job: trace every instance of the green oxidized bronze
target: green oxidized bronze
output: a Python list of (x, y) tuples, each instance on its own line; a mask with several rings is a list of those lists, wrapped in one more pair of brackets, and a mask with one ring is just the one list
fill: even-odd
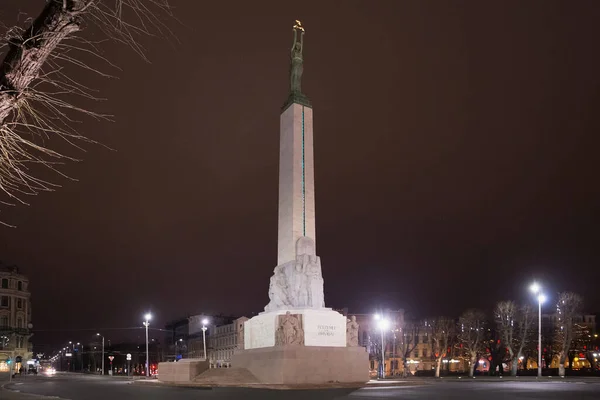
[(290, 75), (290, 93), (282, 109), (285, 110), (291, 103), (296, 103), (310, 107), (311, 105), (309, 99), (302, 93), (301, 86), (301, 80), (303, 72), (303, 39), (305, 32), (305, 30), (300, 21), (296, 20), (296, 23), (293, 28), (294, 38), (293, 44), (291, 50)]

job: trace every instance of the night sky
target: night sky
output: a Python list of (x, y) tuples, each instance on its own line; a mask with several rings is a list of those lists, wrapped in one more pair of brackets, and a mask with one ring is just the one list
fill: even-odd
[[(220, 312), (245, 315), (261, 311), (268, 301), (268, 283), (277, 259), (277, 234), (279, 113), (288, 91), (288, 69), (294, 19), (301, 19), (306, 28), (303, 89), (314, 105), (317, 233), (317, 248), (322, 260), (327, 305), (365, 312), (381, 307), (403, 308), (417, 315), (457, 315), (469, 306), (490, 309), (498, 299), (533, 300), (525, 288), (534, 278), (543, 282), (553, 302), (557, 291), (572, 290), (584, 295), (588, 312), (600, 311), (598, 150), (600, 91), (600, 1), (307, 1), (214, 2), (173, 0), (180, 23), (170, 22), (181, 43), (154, 38), (145, 41), (150, 65), (120, 45), (104, 45), (105, 55), (124, 69), (114, 72), (120, 79), (104, 79), (74, 68), (70, 72), (110, 100), (94, 105), (97, 110), (114, 114), (116, 123), (85, 121), (79, 131), (117, 150), (91, 145), (68, 153), (84, 160), (61, 169), (78, 182), (52, 177), (63, 188), (29, 199), (30, 206), (2, 207), (2, 219), (19, 227), (0, 229), (0, 260), (19, 265), (31, 280), (35, 345), (89, 340), (92, 330), (140, 326), (143, 313), (150, 309), (156, 316), (154, 327), (187, 314)], [(21, 11), (34, 14), (43, 8), (43, 0), (2, 0), (1, 20), (13, 24)]]

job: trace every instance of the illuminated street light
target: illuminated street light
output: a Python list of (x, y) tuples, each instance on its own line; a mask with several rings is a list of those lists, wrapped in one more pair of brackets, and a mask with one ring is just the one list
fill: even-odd
[(144, 317), (145, 319), (144, 323), (143, 323), (146, 329), (146, 378), (150, 377), (149, 376), (149, 350), (148, 337), (149, 321), (151, 320), (152, 316), (150, 313), (146, 313)]
[(538, 303), (538, 377), (541, 378), (542, 376), (542, 367), (541, 363), (542, 361), (542, 343), (541, 332), (542, 328), (541, 324), (541, 307), (542, 303), (546, 301), (546, 297), (541, 291), (541, 286), (535, 281), (530, 287), (530, 289), (536, 296)]
[(205, 333), (207, 329), (207, 326), (206, 326), (209, 322), (207, 318), (205, 318), (202, 320), (203, 344), (203, 353), (205, 362), (207, 360), (206, 345), (206, 338)]
[(389, 328), (390, 322), (389, 324), (389, 320), (386, 319), (381, 315), (377, 313), (377, 314), (374, 315), (374, 319), (379, 322), (377, 324), (381, 332), (381, 337), (382, 345), (381, 343), (382, 350), (381, 348), (382, 354), (382, 379), (385, 379), (385, 346), (384, 339), (385, 331)]
[(105, 341), (104, 336), (99, 333), (98, 333), (95, 335), (102, 337), (102, 373), (100, 374), (104, 375), (104, 371), (105, 365), (104, 367), (105, 350), (105, 346), (104, 348)]

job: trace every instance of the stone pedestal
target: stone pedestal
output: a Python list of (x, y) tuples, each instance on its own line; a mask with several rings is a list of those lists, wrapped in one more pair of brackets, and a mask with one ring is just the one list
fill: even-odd
[(192, 381), (201, 373), (209, 369), (209, 361), (202, 359), (182, 359), (177, 362), (163, 362), (159, 363), (158, 372), (158, 380), (163, 382), (174, 383), (184, 383)]
[(244, 349), (251, 349), (269, 347), (275, 346), (277, 341), (277, 333), (281, 319), (288, 312), (293, 316), (299, 320), (300, 326), (303, 332), (301, 341), (304, 346), (319, 346), (346, 347), (346, 319), (343, 315), (328, 308), (314, 309), (298, 309), (291, 308), (261, 313), (245, 322), (244, 327)]
[(232, 358), (232, 367), (246, 369), (263, 384), (301, 385), (306, 384), (349, 383), (363, 383), (369, 380), (368, 352), (362, 347), (347, 347), (346, 317), (328, 308), (313, 309), (309, 308), (292, 308), (261, 313), (244, 323), (244, 350), (236, 350)]
[(369, 380), (369, 373), (368, 354), (364, 347), (336, 347), (314, 346), (286, 345), (245, 350), (237, 350), (232, 359), (233, 368), (243, 368), (247, 370), (259, 380), (261, 384), (301, 385), (308, 384), (349, 383), (363, 384)]

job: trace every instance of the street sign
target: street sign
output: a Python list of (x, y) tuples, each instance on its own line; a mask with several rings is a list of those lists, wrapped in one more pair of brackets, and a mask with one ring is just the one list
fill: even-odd
[(114, 358), (114, 356), (108, 356), (109, 360), (112, 362)]
[(127, 361), (130, 361), (132, 358), (131, 354), (129, 352), (127, 355)]

